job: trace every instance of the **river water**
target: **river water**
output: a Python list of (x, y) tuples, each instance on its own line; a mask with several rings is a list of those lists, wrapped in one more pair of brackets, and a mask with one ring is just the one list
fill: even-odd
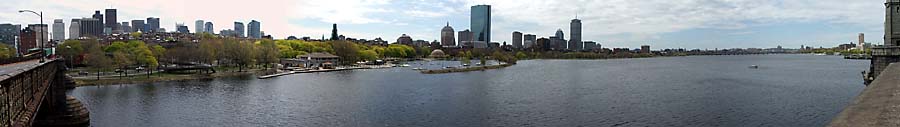
[[(860, 72), (868, 68), (868, 61), (846, 60), (836, 56), (790, 55), (746, 55), (742, 56), (703, 56), (600, 60), (534, 60), (520, 61), (518, 65), (502, 69), (461, 73), (425, 75), (407, 68), (399, 68), (292, 75), (269, 79), (257, 79), (253, 77), (241, 77), (194, 81), (80, 87), (69, 93), (82, 101), (90, 109), (92, 126), (380, 126), (824, 126), (864, 88)], [(412, 65), (433, 68), (458, 63), (444, 61)], [(759, 69), (750, 69), (748, 65), (759, 65)]]

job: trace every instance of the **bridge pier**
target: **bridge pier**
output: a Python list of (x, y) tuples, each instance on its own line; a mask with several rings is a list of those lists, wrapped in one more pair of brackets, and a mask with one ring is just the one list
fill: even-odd
[[(88, 126), (90, 121), (89, 116), (89, 112), (80, 101), (78, 101), (75, 97), (66, 95), (67, 92), (75, 88), (75, 83), (73, 79), (65, 74), (66, 70), (65, 64), (57, 64), (58, 71), (54, 74), (48, 93), (46, 93), (46, 97), (38, 112), (34, 122), (33, 121), (33, 126), (46, 126), (50, 127), (61, 126)], [(58, 62), (62, 63), (66, 62)]]

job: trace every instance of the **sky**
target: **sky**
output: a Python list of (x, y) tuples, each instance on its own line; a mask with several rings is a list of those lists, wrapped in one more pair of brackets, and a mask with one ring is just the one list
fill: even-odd
[(599, 42), (603, 47), (626, 47), (635, 48), (641, 45), (651, 45), (654, 49), (671, 48), (703, 49), (724, 48), (769, 48), (779, 46), (787, 48), (798, 48), (802, 45), (817, 47), (833, 47), (839, 44), (856, 42), (859, 33), (865, 33), (866, 42), (882, 44), (885, 11), (884, 0), (4, 0), (0, 6), (0, 23), (35, 24), (39, 22), (38, 18), (31, 14), (16, 13), (19, 8), (45, 12), (45, 23), (51, 24), (54, 19), (64, 19), (67, 27), (71, 18), (91, 17), (95, 10), (117, 9), (119, 23), (156, 16), (161, 19), (161, 27), (173, 32), (176, 23), (184, 23), (194, 33), (194, 20), (213, 21), (215, 31), (233, 28), (233, 22), (237, 21), (246, 24), (251, 20), (261, 21), (261, 30), (279, 39), (290, 36), (320, 38), (330, 36), (332, 24), (337, 23), (339, 34), (354, 38), (373, 39), (377, 37), (393, 42), (404, 33), (416, 40), (439, 40), (441, 28), (448, 24), (458, 32), (470, 28), (470, 7), (474, 5), (492, 5), (492, 42), (511, 42), (513, 30), (548, 38), (558, 29), (563, 30), (569, 39), (569, 22), (575, 18), (581, 19), (583, 24), (583, 40)]

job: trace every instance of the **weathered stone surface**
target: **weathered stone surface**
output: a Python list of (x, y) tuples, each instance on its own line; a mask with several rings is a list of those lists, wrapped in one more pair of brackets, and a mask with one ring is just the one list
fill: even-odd
[(853, 103), (848, 106), (836, 117), (832, 120), (829, 126), (838, 127), (896, 127), (900, 126), (900, 64), (894, 63), (896, 64), (891, 64), (868, 86), (865, 89), (855, 100)]

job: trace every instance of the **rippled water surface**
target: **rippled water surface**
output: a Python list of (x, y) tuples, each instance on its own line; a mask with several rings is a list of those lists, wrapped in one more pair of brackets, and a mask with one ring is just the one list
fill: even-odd
[[(863, 88), (860, 72), (868, 68), (867, 61), (845, 60), (836, 56), (790, 55), (748, 55), (744, 56), (704, 56), (603, 60), (528, 60), (504, 69), (462, 73), (427, 75), (420, 74), (408, 68), (401, 68), (293, 75), (269, 79), (256, 79), (252, 77), (227, 78), (214, 80), (80, 87), (71, 92), (89, 108), (93, 126), (498, 126), (823, 126), (857, 95)], [(458, 64), (453, 62), (434, 62), (411, 65), (433, 68)], [(759, 69), (749, 69), (748, 65), (760, 65)]]

